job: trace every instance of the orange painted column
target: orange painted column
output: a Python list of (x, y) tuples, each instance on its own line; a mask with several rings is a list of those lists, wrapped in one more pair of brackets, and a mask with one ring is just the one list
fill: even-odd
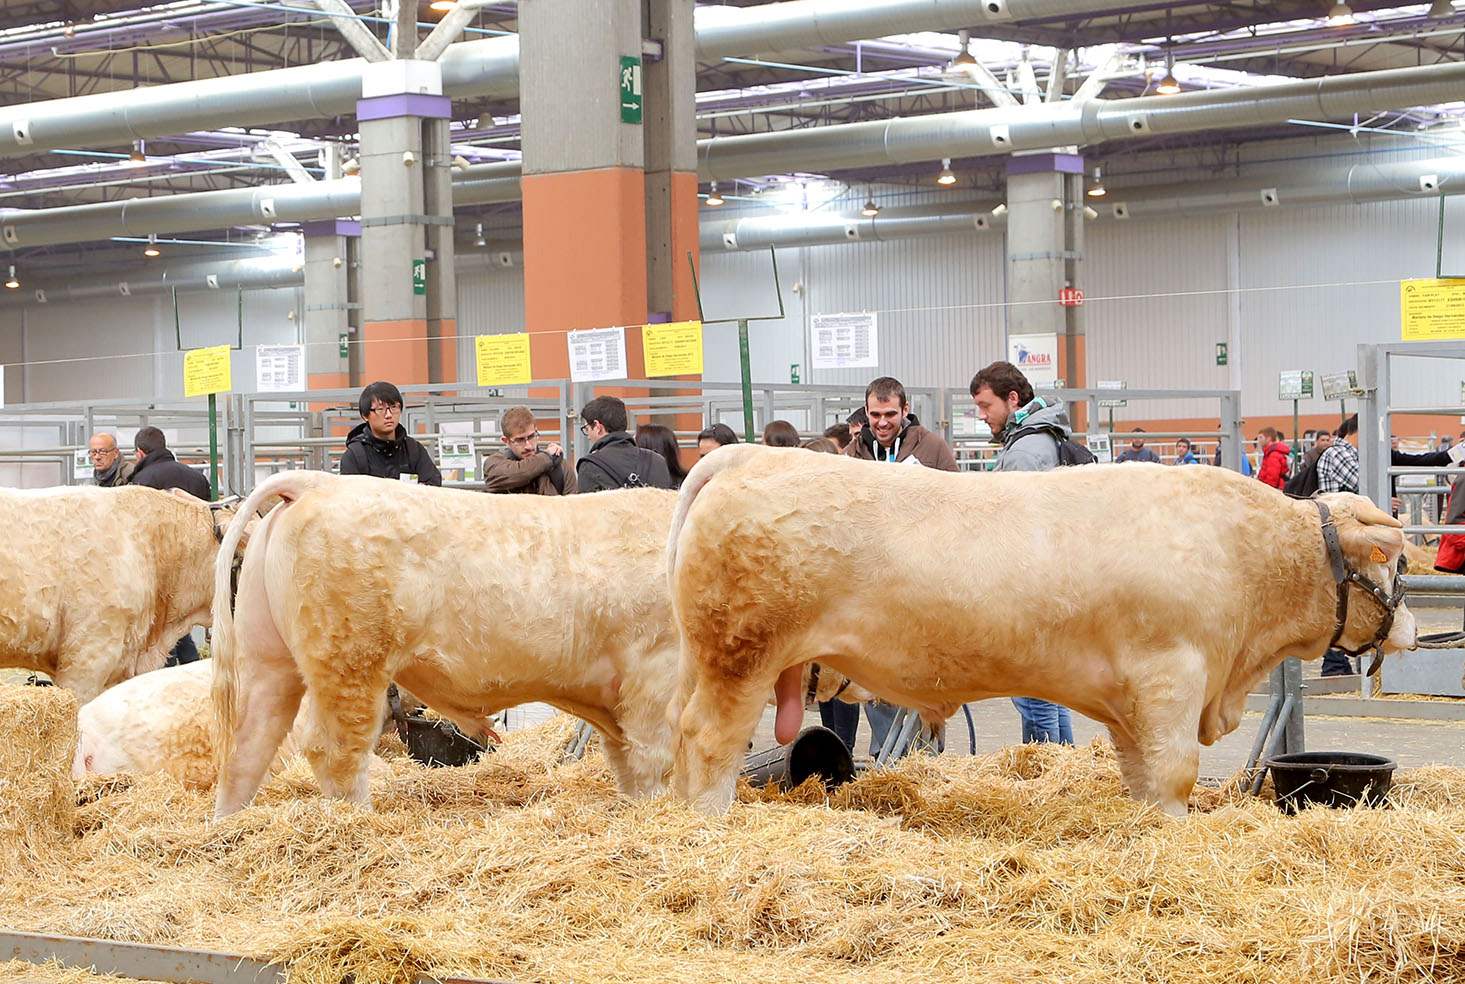
[[(525, 325), (531, 336), (531, 359), (536, 379), (569, 378), (570, 370), (566, 331), (643, 323), (646, 317), (646, 236), (642, 169), (614, 167), (594, 170), (530, 175), (523, 177)], [(639, 332), (627, 331), (628, 375), (641, 375), (642, 361)]]

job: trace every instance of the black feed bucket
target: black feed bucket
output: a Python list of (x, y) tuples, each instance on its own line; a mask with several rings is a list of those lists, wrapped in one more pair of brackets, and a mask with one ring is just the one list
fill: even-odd
[(785, 789), (795, 788), (811, 776), (821, 776), (827, 789), (831, 790), (854, 779), (856, 772), (852, 756), (840, 738), (831, 730), (816, 726), (806, 729), (791, 743), (751, 754), (747, 758), (741, 774), (754, 786), (763, 786), (777, 781)]
[(1276, 803), (1284, 812), (1293, 813), (1300, 807), (1317, 804), (1333, 807), (1351, 807), (1361, 802), (1371, 807), (1382, 803), (1391, 787), (1396, 762), (1386, 757), (1363, 753), (1321, 751), (1288, 754), (1271, 757), (1267, 762), (1272, 774)]
[(465, 735), (447, 720), (431, 720), (420, 717), (407, 717), (398, 723), (399, 734), (405, 729), (404, 740), (410, 755), (415, 760), (430, 767), (446, 766), (452, 767), (470, 764), (488, 749)]

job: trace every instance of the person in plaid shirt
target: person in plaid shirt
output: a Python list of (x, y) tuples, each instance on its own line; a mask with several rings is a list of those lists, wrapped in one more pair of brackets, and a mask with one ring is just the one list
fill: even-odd
[(1353, 414), (1336, 431), (1337, 438), (1318, 460), (1318, 492), (1343, 491), (1357, 493), (1359, 489), (1359, 457), (1355, 442), (1358, 425), (1357, 415)]

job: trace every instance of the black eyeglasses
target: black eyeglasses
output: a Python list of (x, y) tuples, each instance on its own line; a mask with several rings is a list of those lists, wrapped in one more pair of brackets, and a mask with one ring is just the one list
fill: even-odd
[(588, 436), (590, 424), (587, 422), (582, 422), (579, 428), (580, 432), (584, 435)]

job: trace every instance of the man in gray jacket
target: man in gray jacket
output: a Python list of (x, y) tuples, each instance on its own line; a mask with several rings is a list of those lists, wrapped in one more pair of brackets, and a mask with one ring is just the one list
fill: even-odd
[[(1059, 466), (1058, 443), (1071, 437), (1072, 429), (1062, 400), (1035, 397), (1031, 385), (1022, 372), (1009, 362), (994, 362), (977, 373), (971, 381), (970, 391), (977, 408), (978, 417), (988, 423), (994, 440), (1003, 444), (995, 463), (995, 471), (1046, 471)], [(1072, 744), (1071, 712), (1062, 706), (1034, 698), (1014, 697), (1013, 701), (1022, 719), (1023, 742), (1053, 741)], [(1062, 523), (1062, 517), (1054, 516), (1054, 524)]]

